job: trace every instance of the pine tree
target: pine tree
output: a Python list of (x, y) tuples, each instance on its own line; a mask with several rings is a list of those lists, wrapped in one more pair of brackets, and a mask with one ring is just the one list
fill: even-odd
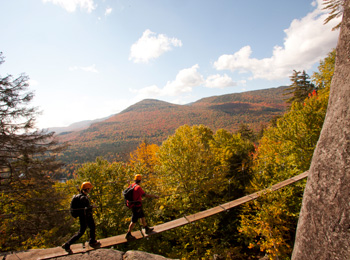
[[(0, 251), (19, 249), (24, 245), (29, 247), (38, 242), (32, 239), (40, 233), (49, 231), (56, 226), (57, 216), (56, 211), (62, 197), (53, 187), (54, 183), (52, 179), (53, 175), (62, 165), (56, 159), (55, 155), (64, 149), (66, 145), (60, 145), (53, 137), (53, 133), (47, 133), (42, 130), (35, 129), (35, 118), (38, 113), (36, 108), (28, 106), (34, 95), (28, 90), (27, 92), (29, 77), (23, 74), (14, 79), (11, 75), (0, 77), (0, 192), (1, 199), (0, 204), (0, 226), (1, 236), (6, 239), (0, 241)], [(5, 61), (0, 52), (0, 65)]]
[(253, 142), (257, 141), (256, 140), (256, 135), (253, 130), (249, 127), (249, 125), (242, 123), (240, 123), (239, 128), (237, 131), (237, 133), (240, 133), (242, 138), (245, 140), (249, 140)]
[(294, 70), (293, 74), (290, 78), (292, 83), (289, 88), (285, 89), (285, 95), (290, 97), (286, 100), (286, 102), (291, 104), (295, 102), (303, 103), (304, 101), (308, 96), (310, 94), (315, 90), (315, 84), (311, 83), (309, 75), (304, 71), (302, 72)]

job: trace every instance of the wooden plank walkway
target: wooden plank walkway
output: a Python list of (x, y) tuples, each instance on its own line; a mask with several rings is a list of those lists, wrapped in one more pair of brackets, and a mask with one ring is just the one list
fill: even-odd
[[(137, 231), (132, 233), (138, 240), (155, 234), (170, 230), (214, 215), (225, 211), (257, 198), (261, 196), (266, 190), (262, 190), (245, 196), (227, 203), (187, 216), (155, 226), (154, 231), (150, 234), (146, 236), (145, 232)], [(6, 260), (28, 260), (49, 259), (66, 256), (67, 252), (60, 247), (55, 248), (30, 250), (23, 252), (18, 252), (15, 254), (6, 255)], [(128, 242), (125, 238), (125, 234), (120, 235), (98, 240), (101, 242), (101, 248), (104, 248)], [(296, 182), (307, 177), (308, 175), (308, 171), (281, 182), (272, 186), (270, 190), (274, 191)], [(76, 254), (90, 251), (95, 249), (89, 247), (87, 243), (85, 248), (83, 248), (82, 244), (75, 244), (71, 246), (72, 251)]]

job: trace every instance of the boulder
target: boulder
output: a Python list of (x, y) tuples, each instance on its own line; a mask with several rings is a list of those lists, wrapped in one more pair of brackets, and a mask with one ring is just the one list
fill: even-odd
[(144, 252), (140, 251), (127, 251), (126, 253), (119, 251), (111, 249), (100, 249), (91, 251), (88, 252), (83, 254), (69, 255), (62, 257), (57, 258), (55, 259), (66, 260), (87, 260), (85, 259), (92, 260), (137, 260), (171, 260), (170, 258), (166, 258), (162, 256), (154, 254)]
[(118, 260), (123, 260), (123, 258), (124, 252), (119, 251), (111, 249), (98, 249), (96, 250), (90, 251), (83, 254), (70, 255), (62, 257), (57, 258), (55, 259), (66, 260), (83, 260), (87, 259), (92, 260)]
[(166, 258), (162, 256), (148, 253), (140, 251), (127, 251), (124, 255), (124, 260), (168, 260), (171, 258)]

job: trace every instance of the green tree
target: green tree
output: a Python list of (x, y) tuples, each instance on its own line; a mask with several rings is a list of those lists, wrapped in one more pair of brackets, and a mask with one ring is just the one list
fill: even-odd
[[(219, 130), (214, 134), (209, 128), (202, 125), (189, 126), (185, 125), (176, 130), (175, 134), (171, 136), (159, 147), (159, 162), (158, 173), (161, 179), (160, 183), (164, 190), (163, 194), (169, 194), (158, 200), (160, 206), (159, 217), (164, 222), (186, 215), (195, 213), (221, 204), (244, 194), (244, 185), (249, 182), (249, 154), (255, 148), (251, 142), (242, 138), (240, 134), (232, 134), (225, 130)], [(188, 225), (176, 230), (171, 234), (164, 234), (166, 241), (177, 241), (172, 249), (176, 251), (177, 255), (170, 252), (171, 257), (182, 257), (186, 259), (192, 259), (211, 255), (215, 252), (219, 253), (224, 249), (223, 245), (234, 248), (236, 245), (231, 244), (233, 239), (232, 233), (237, 231), (238, 222), (232, 220), (239, 214), (231, 209), (229, 213), (205, 219), (192, 225)]]
[[(225, 183), (223, 183), (224, 189), (222, 193), (218, 195), (225, 202), (234, 200), (246, 195), (246, 188), (249, 184), (253, 175), (251, 167), (252, 166), (251, 155), (255, 148), (254, 144), (250, 141), (242, 137), (240, 133), (232, 134), (220, 128), (215, 134), (211, 143), (211, 148), (217, 161), (225, 175)], [(238, 259), (247, 259), (246, 253), (243, 249), (238, 231), (239, 223), (238, 219), (242, 209), (241, 207), (237, 207), (217, 216), (218, 222), (218, 226), (216, 232), (212, 234), (217, 240), (215, 248), (215, 252), (221, 255), (225, 255), (229, 259), (231, 259), (230, 255), (234, 255)]]
[[(322, 127), (326, 112), (328, 101), (329, 92), (324, 91), (319, 95), (315, 93), (306, 99), (304, 103), (294, 102), (291, 107), (290, 111), (285, 114), (282, 118), (278, 119), (275, 127), (271, 127), (266, 130), (257, 150), (254, 156), (254, 177), (251, 183), (250, 191), (252, 192), (268, 188), (272, 185), (301, 173), (309, 169), (313, 153)], [(287, 260), (290, 255), (293, 247), (296, 226), (305, 182), (299, 182), (280, 191), (269, 193), (255, 201), (244, 206), (244, 214), (242, 214), (241, 231), (249, 243), (249, 247), (258, 249), (269, 254), (270, 259), (276, 259), (280, 257)]]
[[(185, 125), (176, 130), (175, 134), (164, 141), (159, 151), (159, 158), (161, 166), (161, 171), (171, 191), (175, 194), (184, 194), (187, 196), (181, 196), (181, 203), (178, 210), (186, 214), (192, 213), (204, 208), (208, 208), (208, 195), (219, 188), (217, 183), (222, 183), (224, 177), (224, 173), (218, 164), (210, 148), (210, 141), (213, 140), (213, 133), (209, 128), (202, 125), (192, 127)], [(210, 204), (215, 203), (215, 198)]]
[(325, 59), (320, 61), (320, 65), (318, 67), (318, 71), (313, 73), (312, 78), (312, 80), (315, 84), (319, 90), (324, 89), (327, 91), (329, 91), (334, 72), (336, 55), (336, 49), (333, 49), (327, 56)]
[(289, 97), (286, 101), (286, 102), (291, 104), (294, 102), (298, 102), (302, 103), (308, 96), (310, 94), (315, 90), (315, 85), (310, 81), (309, 76), (305, 71), (302, 72), (294, 70), (293, 74), (290, 78), (292, 83), (285, 91), (285, 95), (289, 96)]
[(255, 142), (257, 138), (257, 137), (253, 130), (246, 124), (242, 123), (240, 123), (239, 128), (237, 131), (237, 133), (240, 133), (242, 138), (246, 140), (251, 140), (249, 141)]
[[(174, 135), (170, 136), (160, 147), (159, 152), (159, 157), (160, 165), (158, 169), (161, 179), (161, 184), (164, 190), (164, 195), (167, 191), (168, 196), (162, 197), (157, 202), (164, 207), (159, 213), (160, 217), (164, 222), (198, 212), (218, 204), (220, 200), (220, 195), (227, 184), (224, 180), (225, 176), (224, 172), (216, 160), (209, 143), (213, 140), (213, 133), (209, 128), (202, 125), (191, 126), (185, 125), (178, 128)], [(200, 256), (204, 256), (211, 247), (210, 244), (215, 244), (214, 239), (210, 234), (214, 234), (218, 226), (218, 218), (211, 218), (192, 225), (187, 225), (174, 231), (173, 233), (164, 235), (168, 241), (176, 241), (172, 251), (176, 248), (177, 255), (172, 255), (173, 253), (169, 252), (172, 257), (183, 257), (186, 259), (198, 258)]]
[[(34, 93), (27, 91), (29, 77), (22, 75), (15, 79), (10, 75), (0, 78), (0, 195), (0, 210), (1, 214), (0, 223), (1, 237), (7, 238), (0, 241), (0, 251), (15, 250), (36, 246), (42, 246), (44, 242), (52, 245), (57, 242), (60, 232), (64, 230), (62, 220), (67, 215), (63, 212), (58, 212), (63, 195), (55, 191), (53, 177), (62, 164), (56, 160), (56, 155), (64, 149), (66, 145), (60, 145), (52, 138), (54, 133), (48, 133), (35, 129), (36, 108), (28, 107)], [(0, 52), (0, 65), (5, 61)]]
[(253, 143), (242, 136), (240, 133), (236, 134), (232, 134), (225, 130), (221, 129), (215, 133), (211, 142), (211, 149), (214, 154), (214, 157), (217, 163), (225, 175), (225, 179), (228, 183), (224, 190), (222, 196), (228, 201), (238, 198), (244, 195), (246, 190), (246, 187), (249, 183), (252, 176), (251, 167), (251, 155), (255, 148)]

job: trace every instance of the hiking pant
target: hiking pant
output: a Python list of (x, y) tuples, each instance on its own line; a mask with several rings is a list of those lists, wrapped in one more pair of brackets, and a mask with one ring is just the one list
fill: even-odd
[(96, 242), (95, 231), (95, 223), (92, 214), (87, 214), (85, 215), (83, 214), (79, 216), (80, 224), (80, 228), (78, 232), (72, 237), (71, 238), (71, 239), (66, 243), (70, 245), (77, 241), (78, 239), (82, 237), (85, 232), (87, 227), (89, 227), (90, 231), (90, 238), (89, 243), (93, 243)]
[(145, 216), (142, 206), (140, 207), (136, 207), (135, 205), (132, 209), (132, 217), (131, 219), (132, 223), (137, 223), (138, 219), (145, 217)]

